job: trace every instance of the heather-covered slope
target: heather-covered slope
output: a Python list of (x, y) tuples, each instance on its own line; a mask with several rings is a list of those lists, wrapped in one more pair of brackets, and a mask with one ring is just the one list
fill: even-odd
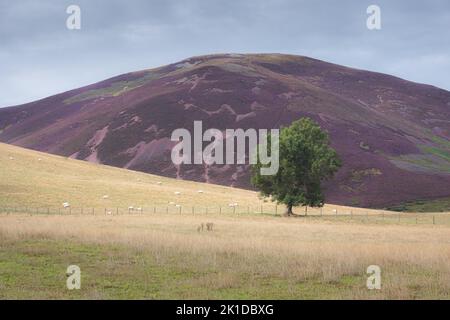
[(273, 54), (266, 55), (217, 55), (197, 57), (159, 68), (126, 74), (92, 85), (21, 106), (0, 109), (0, 141), (55, 154), (173, 177), (249, 188), (248, 166), (174, 166), (170, 159), (170, 133), (177, 128), (193, 128), (193, 120), (203, 120), (203, 128), (277, 128), (303, 116), (311, 117), (330, 133), (332, 144), (343, 159), (344, 165), (334, 180), (327, 183), (328, 202), (366, 206), (386, 206), (409, 200), (437, 198), (450, 195), (450, 92), (430, 86), (410, 82), (387, 75), (348, 68), (305, 57)]

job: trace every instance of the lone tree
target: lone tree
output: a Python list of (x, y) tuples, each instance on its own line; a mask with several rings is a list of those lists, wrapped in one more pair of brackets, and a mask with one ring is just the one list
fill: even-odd
[[(329, 141), (328, 134), (322, 130), (318, 124), (309, 118), (302, 118), (294, 122), (290, 126), (281, 129), (279, 139), (279, 169), (277, 173), (273, 175), (261, 175), (261, 167), (264, 167), (258, 156), (256, 164), (252, 166), (252, 173), (251, 182), (260, 191), (261, 195), (267, 197), (271, 196), (274, 201), (285, 204), (287, 208), (286, 214), (289, 216), (293, 214), (292, 207), (298, 205), (316, 207), (321, 207), (324, 203), (324, 196), (321, 189), (321, 182), (332, 177), (342, 164), (335, 150), (329, 146)], [(270, 150), (271, 139), (269, 135), (266, 148)]]

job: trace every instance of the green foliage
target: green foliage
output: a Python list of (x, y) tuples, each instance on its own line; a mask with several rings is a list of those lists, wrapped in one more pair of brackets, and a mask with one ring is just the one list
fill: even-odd
[(446, 197), (447, 198), (443, 198), (432, 200), (424, 200), (420, 199), (406, 202), (390, 206), (386, 208), (388, 210), (404, 212), (426, 212), (430, 213), (435, 212), (446, 212), (450, 211), (450, 198)]
[[(251, 181), (254, 186), (260, 190), (261, 195), (266, 197), (271, 196), (274, 201), (287, 205), (290, 214), (293, 206), (299, 205), (317, 207), (323, 206), (325, 200), (321, 187), (321, 181), (331, 178), (341, 165), (341, 162), (335, 150), (329, 146), (329, 139), (327, 133), (321, 130), (320, 126), (312, 120), (308, 118), (303, 118), (292, 123), (290, 127), (280, 129), (279, 148), (279, 171), (274, 175), (261, 175), (260, 168), (263, 167), (258, 158), (257, 164), (252, 166), (252, 176)], [(271, 140), (269, 136), (268, 143), (268, 150), (270, 150)]]
[(115, 82), (106, 87), (98, 89), (94, 89), (86, 91), (74, 96), (67, 99), (62, 102), (65, 104), (71, 104), (77, 102), (98, 98), (115, 97), (127, 92), (133, 90), (142, 86), (154, 79), (157, 78), (157, 75), (153, 73), (149, 73), (139, 78), (134, 80), (122, 81)]

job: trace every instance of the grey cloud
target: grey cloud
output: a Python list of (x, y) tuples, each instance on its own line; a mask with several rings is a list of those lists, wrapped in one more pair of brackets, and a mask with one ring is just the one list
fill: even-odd
[[(0, 88), (0, 106), (19, 104), (95, 82), (122, 73), (167, 64), (195, 55), (223, 52), (275, 52), (301, 54), (348, 66), (388, 73), (414, 81), (432, 84), (450, 90), (449, 68), (450, 64), (450, 43), (448, 33), (450, 26), (450, 2), (443, 0), (420, 1), (364, 0), (179, 0), (95, 0), (20, 0), (14, 1), (0, 0)], [(66, 9), (69, 4), (78, 4), (82, 11), (82, 30), (70, 31), (65, 28)], [(380, 5), (382, 12), (382, 31), (369, 31), (366, 27), (366, 7), (371, 4)]]

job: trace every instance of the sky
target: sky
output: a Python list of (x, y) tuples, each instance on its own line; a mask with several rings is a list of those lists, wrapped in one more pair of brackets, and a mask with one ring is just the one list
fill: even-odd
[[(123, 73), (155, 67), (179, 61), (193, 56), (216, 53), (283, 53), (303, 55), (347, 66), (390, 74), (412, 81), (434, 85), (450, 91), (450, 0), (339, 0), (86, 0), (0, 0), (0, 107), (22, 104), (103, 80)], [(381, 15), (381, 30), (368, 30), (366, 23), (369, 15), (366, 11), (369, 5), (378, 5)], [(67, 29), (66, 22), (70, 15), (65, 11), (69, 5), (77, 5), (81, 10), (81, 29)]]

